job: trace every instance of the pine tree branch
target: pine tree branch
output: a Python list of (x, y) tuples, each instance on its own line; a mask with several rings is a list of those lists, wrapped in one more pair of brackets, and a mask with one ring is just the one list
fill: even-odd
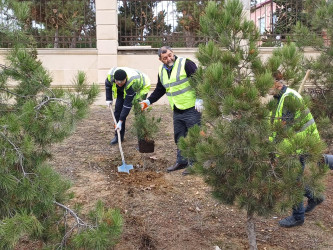
[(23, 96), (16, 93), (7, 89), (1, 88), (0, 87), (0, 91), (3, 91), (11, 94), (22, 98), (26, 98), (26, 96)]
[(75, 219), (77, 224), (80, 226), (83, 226), (88, 227), (88, 224), (84, 223), (82, 219), (78, 217), (78, 216), (73, 210), (66, 206), (62, 204), (57, 202), (58, 201), (54, 201), (55, 204), (61, 207), (71, 214)]
[(274, 164), (270, 163), (271, 169), (272, 169), (272, 173), (275, 178), (279, 178), (278, 177), (274, 169), (274, 167), (275, 169)]
[[(64, 209), (65, 209), (65, 232), (66, 232), (62, 239), (62, 240), (58, 249), (64, 249), (62, 248), (66, 246), (66, 241), (75, 229), (78, 228), (82, 227), (87, 228), (95, 228), (95, 227), (91, 225), (84, 222), (73, 210), (66, 206), (56, 201), (54, 201), (55, 204)], [(67, 232), (67, 213), (69, 213), (72, 215), (76, 222), (74, 226), (72, 226)]]
[(71, 102), (60, 98), (50, 98), (49, 96), (45, 96), (44, 100), (36, 106), (35, 107), (36, 110), (40, 110), (43, 106), (50, 102), (55, 101), (62, 102), (68, 104), (71, 108)]
[[(33, 173), (29, 173), (25, 172), (24, 166), (23, 162), (24, 158), (23, 154), (15, 144), (2, 132), (0, 130), (0, 133), (4, 139), (10, 143), (13, 147), (17, 154), (19, 158), (19, 164), (21, 168), (23, 175), (25, 178), (28, 175), (37, 175)], [(18, 178), (17, 181), (19, 181)]]

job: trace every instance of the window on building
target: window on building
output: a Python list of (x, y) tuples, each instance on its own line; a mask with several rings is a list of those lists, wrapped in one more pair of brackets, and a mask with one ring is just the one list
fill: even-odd
[(265, 21), (265, 17), (262, 17), (258, 19), (259, 27), (260, 34), (264, 34), (266, 27)]

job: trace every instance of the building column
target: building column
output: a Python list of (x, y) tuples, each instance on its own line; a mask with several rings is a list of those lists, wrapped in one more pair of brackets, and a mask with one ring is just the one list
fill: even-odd
[(243, 10), (245, 14), (245, 17), (248, 19), (246, 20), (250, 20), (250, 4), (251, 0), (241, 0), (241, 1), (243, 5)]
[(118, 28), (117, 5), (117, 0), (95, 0), (96, 10), (96, 37), (97, 41), (98, 61), (97, 65), (98, 75), (98, 84), (104, 85), (105, 80), (108, 72), (110, 68), (117, 66), (118, 35)]

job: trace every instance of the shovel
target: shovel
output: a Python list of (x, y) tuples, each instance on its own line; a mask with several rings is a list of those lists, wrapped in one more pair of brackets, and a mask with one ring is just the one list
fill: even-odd
[[(118, 141), (119, 149), (121, 154), (122, 162), (123, 164), (120, 166), (118, 166), (118, 172), (124, 172), (129, 174), (129, 172), (132, 168), (133, 170), (133, 165), (129, 165), (125, 163), (124, 155), (123, 152), (121, 144), (121, 139), (120, 132), (121, 131), (117, 130)], [(112, 115), (115, 126), (116, 126), (117, 123), (111, 106), (110, 104), (110, 111)]]

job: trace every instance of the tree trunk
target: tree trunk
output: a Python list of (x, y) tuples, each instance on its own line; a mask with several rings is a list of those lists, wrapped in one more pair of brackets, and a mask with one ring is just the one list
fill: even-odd
[(249, 249), (252, 250), (257, 250), (256, 235), (255, 230), (255, 226), (254, 222), (253, 213), (249, 213), (248, 211), (247, 216), (247, 230), (249, 245)]
[(54, 39), (54, 48), (58, 48), (59, 46), (59, 32), (57, 27), (56, 29)]
[(184, 33), (185, 35), (185, 39), (186, 47), (191, 48), (193, 48), (195, 44), (195, 39), (194, 34), (190, 31), (186, 31), (186, 29)]

